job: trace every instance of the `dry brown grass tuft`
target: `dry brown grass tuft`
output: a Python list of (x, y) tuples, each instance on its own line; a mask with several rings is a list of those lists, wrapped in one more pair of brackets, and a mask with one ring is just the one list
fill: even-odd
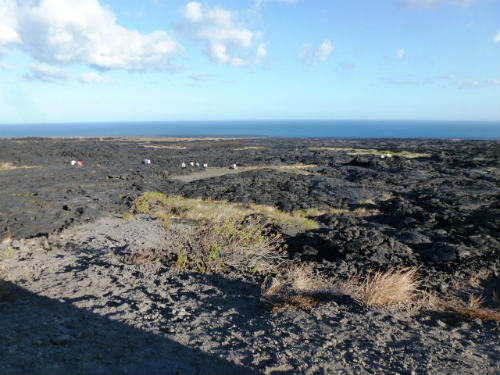
[(163, 261), (163, 256), (160, 251), (151, 250), (146, 250), (139, 252), (134, 252), (124, 255), (122, 259), (123, 262), (130, 265), (138, 265), (149, 264)]
[(474, 287), (476, 287), (480, 286), (481, 282), (491, 277), (492, 273), (491, 271), (482, 269), (484, 270), (479, 270), (476, 274), (472, 275), (468, 281), (468, 284)]
[(293, 295), (281, 303), (272, 304), (273, 306), (273, 311), (279, 311), (288, 309), (301, 310), (309, 310), (317, 306), (321, 302), (315, 298), (311, 296), (303, 295)]
[(458, 319), (468, 321), (478, 319), (486, 321), (500, 321), (500, 312), (492, 309), (482, 307), (484, 302), (482, 298), (470, 294), (468, 304), (461, 301), (438, 301), (436, 305), (444, 311), (455, 315)]
[(266, 278), (261, 288), (261, 295), (263, 300), (273, 306), (274, 311), (288, 308), (301, 309), (309, 309), (316, 306), (323, 301), (325, 297), (333, 294), (333, 288), (328, 287), (324, 280), (313, 273), (313, 267), (309, 264), (303, 264), (299, 265), (292, 265), (284, 268), (283, 272), (279, 276), (272, 278)]
[(305, 301), (304, 307), (312, 307), (332, 296), (348, 295), (358, 302), (368, 306), (382, 306), (414, 302), (421, 294), (418, 290), (420, 283), (417, 277), (418, 268), (406, 268), (399, 270), (390, 270), (386, 272), (377, 272), (370, 274), (362, 279), (356, 276), (342, 282), (334, 280), (327, 281), (323, 278), (314, 275), (311, 265), (295, 265), (285, 270), (283, 274), (271, 280), (267, 279), (263, 284), (261, 292), (263, 300), (276, 307), (297, 306), (296, 301)]
[(352, 279), (346, 283), (345, 289), (354, 299), (363, 304), (369, 306), (381, 306), (413, 302), (419, 294), (418, 289), (420, 285), (420, 281), (417, 277), (418, 268), (405, 268), (400, 270), (392, 269), (386, 272), (382, 272), (378, 271), (369, 275), (360, 283)]

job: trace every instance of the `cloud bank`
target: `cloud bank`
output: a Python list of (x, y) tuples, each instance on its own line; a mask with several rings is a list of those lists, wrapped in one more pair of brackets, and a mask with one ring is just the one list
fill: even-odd
[(91, 72), (83, 74), (80, 77), (80, 82), (87, 84), (101, 84), (111, 82), (110, 78), (99, 74), (94, 72)]
[(164, 31), (160, 30), (147, 34), (143, 34), (136, 30), (128, 29), (117, 24), (116, 17), (112, 11), (97, 0), (53, 0), (29, 1), (0, 0), (0, 44), (18, 44), (22, 50), (38, 61), (51, 64), (62, 64), (81, 63), (90, 65), (99, 69), (154, 70), (167, 70), (175, 68), (173, 58), (182, 53), (183, 48)]

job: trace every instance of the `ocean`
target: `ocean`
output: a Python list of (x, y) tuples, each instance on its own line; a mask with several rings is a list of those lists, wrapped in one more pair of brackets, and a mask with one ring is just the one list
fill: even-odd
[(180, 137), (300, 137), (325, 138), (424, 138), (447, 139), (500, 139), (500, 124), (496, 122), (411, 121), (317, 121), (297, 120), (295, 121), (201, 121), (157, 122), (116, 122), (94, 123), (22, 124), (10, 124), (0, 125), (0, 137), (73, 137), (116, 136)]

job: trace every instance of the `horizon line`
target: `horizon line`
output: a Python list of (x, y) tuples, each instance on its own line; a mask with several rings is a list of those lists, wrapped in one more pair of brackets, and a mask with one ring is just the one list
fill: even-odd
[(405, 122), (403, 123), (412, 122), (418, 123), (433, 122), (439, 122), (443, 123), (447, 122), (458, 123), (491, 123), (500, 124), (500, 119), (494, 120), (472, 120), (436, 119), (356, 119), (316, 119), (300, 118), (298, 119), (231, 119), (199, 120), (112, 120), (73, 121), (35, 122), (16, 122), (0, 123), (0, 126), (33, 125), (41, 126), (44, 125), (82, 125), (115, 124), (124, 124), (147, 123), (151, 124), (174, 123), (218, 123), (253, 122), (253, 123), (268, 122), (299, 122), (303, 121), (318, 122), (374, 122)]

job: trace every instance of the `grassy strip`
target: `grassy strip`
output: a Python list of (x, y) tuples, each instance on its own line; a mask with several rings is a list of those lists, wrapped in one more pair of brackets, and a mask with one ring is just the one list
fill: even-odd
[(42, 166), (28, 166), (24, 165), (20, 166), (14, 165), (13, 163), (7, 162), (0, 162), (0, 170), (4, 171), (6, 170), (21, 169), (25, 169), (42, 168)]
[(404, 158), (427, 158), (433, 156), (428, 153), (419, 153), (407, 151), (402, 151), (396, 152), (388, 150), (366, 149), (362, 149), (342, 147), (309, 147), (308, 149), (312, 151), (330, 151), (345, 152), (351, 155), (373, 155), (378, 156), (385, 155), (390, 154), (388, 155)]
[(320, 227), (317, 222), (309, 218), (309, 216), (316, 216), (319, 210), (309, 210), (299, 211), (292, 213), (287, 213), (273, 207), (269, 206), (253, 204), (231, 203), (224, 201), (211, 200), (209, 199), (205, 200), (197, 198), (186, 198), (174, 195), (168, 196), (162, 193), (156, 192), (145, 192), (135, 200), (132, 208), (134, 213), (145, 214), (152, 214), (167, 224), (171, 218), (178, 218), (196, 220), (200, 220), (204, 219), (208, 220), (227, 219), (241, 219), (250, 215), (264, 215), (274, 220), (278, 223), (297, 227), (306, 230), (312, 230)]

